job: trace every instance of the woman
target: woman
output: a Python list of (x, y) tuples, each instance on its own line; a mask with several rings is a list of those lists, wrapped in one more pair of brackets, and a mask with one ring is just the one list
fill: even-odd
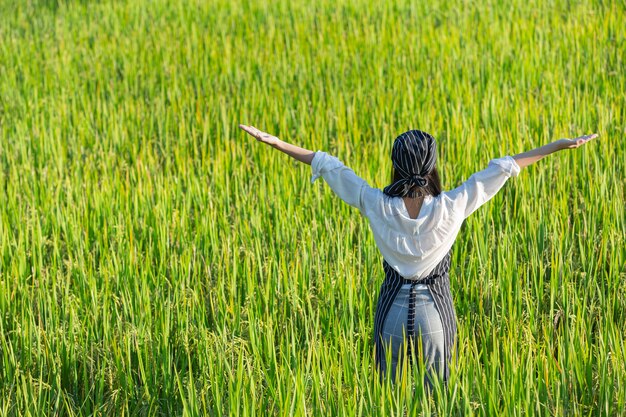
[(494, 196), (509, 178), (518, 175), (521, 169), (556, 151), (576, 148), (595, 138), (597, 134), (582, 136), (575, 139), (561, 139), (528, 152), (491, 160), (487, 168), (474, 174), (456, 189), (442, 192), (436, 166), (436, 142), (432, 136), (417, 129), (400, 134), (394, 141), (391, 158), (394, 170), (393, 182), (382, 191), (371, 187), (337, 159), (324, 152), (314, 152), (285, 142), (252, 126), (238, 126), (259, 141), (269, 145), (312, 167), (312, 182), (321, 176), (341, 199), (352, 206), (357, 207), (368, 220), (378, 247), (383, 256), (383, 265), (386, 277), (382, 285), (377, 305), (374, 324), (375, 358), (381, 377), (388, 373), (393, 382), (405, 356), (414, 360), (417, 351), (421, 350), (421, 359), (425, 367), (425, 383), (431, 387), (434, 374), (447, 381), (456, 332), (456, 318), (450, 292), (448, 273), (451, 248), (465, 218)]

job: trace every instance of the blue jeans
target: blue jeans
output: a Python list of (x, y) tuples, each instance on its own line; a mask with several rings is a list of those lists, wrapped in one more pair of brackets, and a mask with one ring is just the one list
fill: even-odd
[[(392, 304), (386, 317), (382, 329), (382, 336), (385, 354), (381, 359), (381, 370), (384, 377), (389, 367), (392, 381), (396, 381), (396, 376), (402, 368), (404, 362), (404, 354), (407, 348), (407, 340), (410, 336), (414, 342), (409, 352), (416, 364), (425, 366), (425, 385), (432, 387), (432, 378), (441, 378), (443, 374), (445, 358), (445, 344), (443, 324), (440, 315), (435, 306), (435, 302), (427, 285), (420, 284), (413, 286), (415, 305), (414, 334), (407, 336), (407, 318), (409, 307), (409, 300), (411, 288), (411, 284), (403, 284)], [(387, 356), (390, 352), (391, 356), (391, 363), (387, 363)]]

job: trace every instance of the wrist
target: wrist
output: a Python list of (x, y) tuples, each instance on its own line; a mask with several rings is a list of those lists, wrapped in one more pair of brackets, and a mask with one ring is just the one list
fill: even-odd
[(272, 142), (268, 143), (269, 145), (278, 150), (283, 150), (284, 148), (284, 144), (285, 144), (282, 140), (277, 137), (274, 137)]
[(562, 139), (560, 139), (558, 140), (553, 142), (551, 145), (553, 145), (554, 152), (566, 149), (567, 147), (566, 140)]

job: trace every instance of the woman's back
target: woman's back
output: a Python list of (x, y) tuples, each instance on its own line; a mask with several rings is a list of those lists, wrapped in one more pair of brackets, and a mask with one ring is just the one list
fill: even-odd
[(403, 198), (388, 196), (378, 189), (371, 187), (338, 159), (323, 152), (316, 152), (311, 164), (313, 174), (312, 181), (322, 176), (337, 195), (350, 205), (357, 207), (368, 220), (377, 245), (386, 262), (403, 277), (410, 279), (419, 279), (428, 275), (450, 250), (465, 218), (490, 199), (499, 191), (509, 177), (518, 175), (520, 168), (510, 156), (491, 160), (487, 168), (474, 174), (457, 188), (443, 192), (436, 196), (424, 196), (417, 217), (412, 216), (407, 209)]

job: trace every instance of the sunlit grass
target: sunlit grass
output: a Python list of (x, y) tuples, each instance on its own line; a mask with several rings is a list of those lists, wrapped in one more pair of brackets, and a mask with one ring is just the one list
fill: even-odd
[[(622, 415), (626, 407), (626, 338), (625, 93), (626, 9), (621, 2), (555, 1), (470, 2), (336, 1), (34, 1), (0, 0), (0, 415), (432, 415)], [(394, 136), (412, 127), (429, 131), (439, 140), (439, 168), (445, 188), (454, 187), (493, 158), (516, 153), (561, 137), (598, 132), (601, 138), (579, 150), (557, 154), (524, 171), (467, 221), (453, 249), (451, 280), (459, 322), (457, 352), (448, 389), (427, 400), (418, 369), (394, 387), (377, 382), (371, 340), (375, 302), (383, 276), (380, 256), (363, 218), (319, 183), (310, 185), (310, 169), (258, 144), (237, 129), (238, 123), (253, 124), (290, 141), (336, 155), (376, 187), (384, 187), (390, 178), (389, 152)]]

